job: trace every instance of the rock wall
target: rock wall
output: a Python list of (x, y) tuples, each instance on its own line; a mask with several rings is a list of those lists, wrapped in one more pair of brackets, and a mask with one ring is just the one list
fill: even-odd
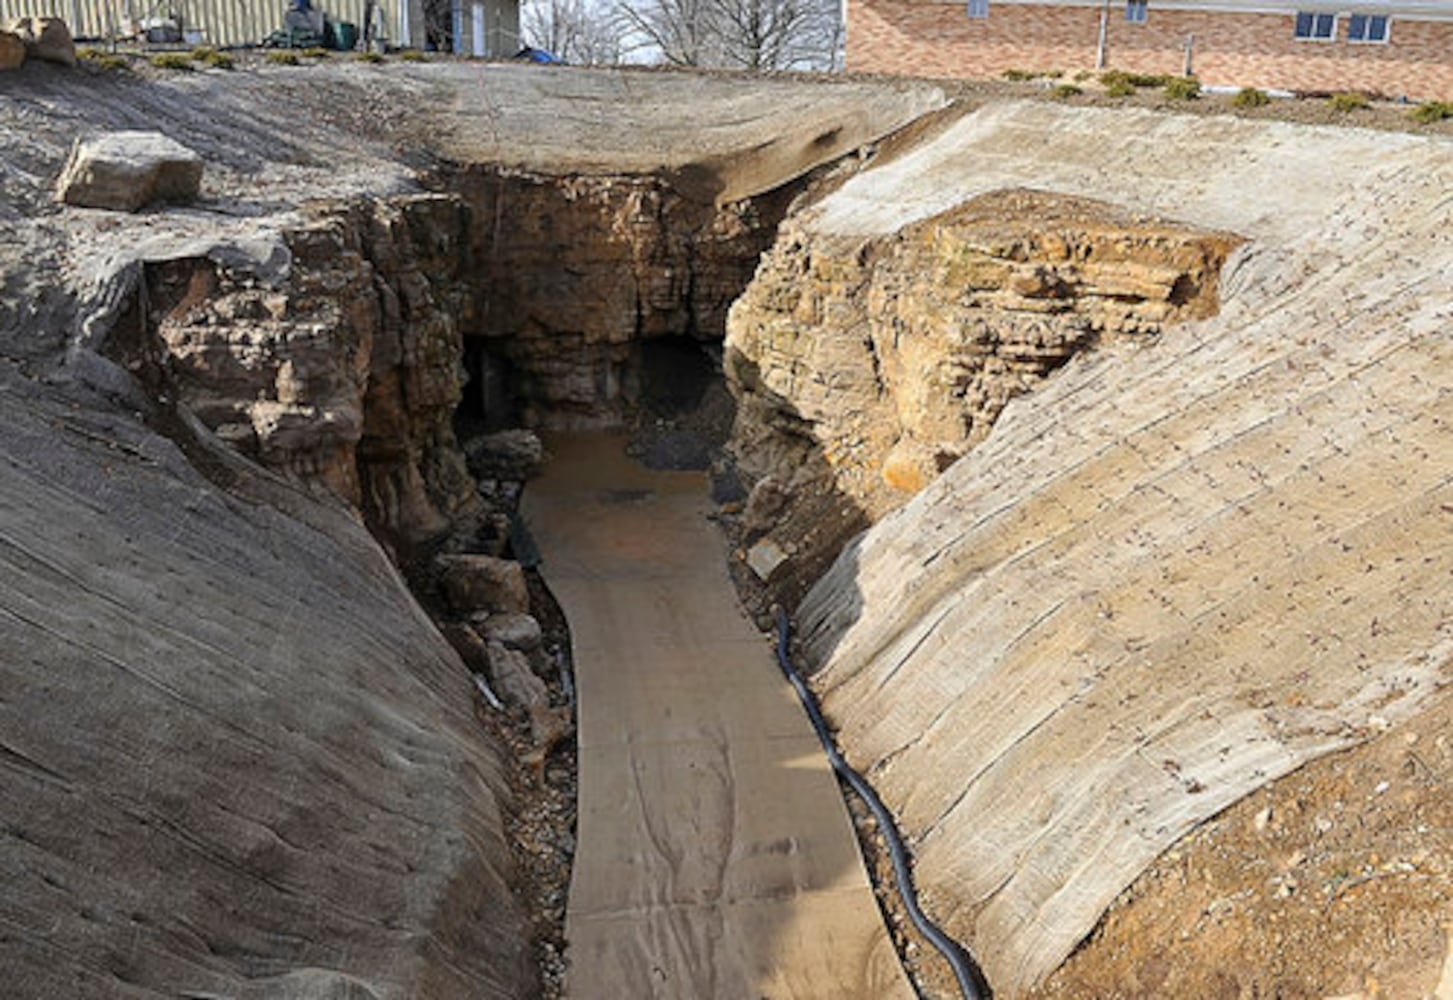
[(477, 305), (466, 331), (513, 364), (526, 425), (560, 429), (617, 426), (631, 413), (642, 392), (639, 344), (643, 339), (677, 335), (713, 343), (723, 338), (728, 307), (746, 284), (798, 185), (790, 181), (773, 192), (720, 207), (682, 195), (668, 178), (656, 175), (555, 177), (482, 166), (465, 171), (446, 182), (470, 205), (475, 221), (472, 244)]
[(820, 451), (836, 488), (874, 520), (903, 503), (987, 435), (1009, 399), (1029, 391), (1081, 350), (1126, 339), (1148, 341), (1167, 324), (1214, 314), (1219, 271), (1236, 238), (1137, 216), (1079, 198), (1013, 190), (978, 197), (931, 218), (874, 239), (813, 235), (811, 213), (790, 222), (731, 313), (725, 368), (740, 405), (733, 447), (740, 466), (751, 475), (790, 479), (800, 466), (806, 441)]
[[(1127, 338), (1078, 355), (1037, 389), (1010, 402), (984, 441), (847, 549), (798, 608), (804, 656), (849, 758), (874, 781), (909, 837), (925, 906), (974, 949), (998, 997), (1023, 996), (1066, 957), (1114, 899), (1162, 852), (1213, 814), (1305, 763), (1446, 704), (1453, 675), (1453, 630), (1449, 622), (1453, 353), (1449, 346), (1451, 165), (1446, 141), (1228, 119), (1001, 104), (968, 115), (898, 161), (861, 173), (816, 207), (806, 240), (880, 244), (981, 194), (1024, 187), (1111, 202), (1133, 217), (1174, 215), (1190, 229), (1234, 231), (1247, 237), (1223, 275), (1217, 315), (1166, 327), (1148, 344)], [(1212, 945), (1199, 953), (1242, 994), (1335, 995), (1364, 980), (1346, 952), (1333, 944), (1318, 960), (1278, 970), (1227, 966)], [(1417, 875), (1400, 906), (1435, 928), (1449, 913), (1436, 873)], [(1367, 790), (1338, 803), (1343, 822), (1355, 822)], [(1376, 948), (1402, 936), (1401, 924), (1383, 923)], [(1320, 192), (1354, 189), (1358, 199), (1325, 199)], [(1268, 840), (1266, 872), (1284, 865)]]
[(264, 280), (252, 269), (201, 257), (150, 264), (145, 275), (146, 341), (133, 343), (131, 365), (153, 365), (161, 383), (218, 435), (264, 465), (325, 491), (360, 510), (376, 536), (402, 557), (454, 531), (465, 531), (483, 514), (482, 506), (454, 439), (451, 421), (460, 396), (462, 342), (459, 322), (469, 306), (467, 209), (447, 196), (419, 196), (316, 203), (280, 239), (289, 264), (281, 278)]

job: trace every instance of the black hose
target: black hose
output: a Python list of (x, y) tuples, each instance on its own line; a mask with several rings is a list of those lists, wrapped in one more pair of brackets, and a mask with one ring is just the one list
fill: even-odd
[(790, 623), (786, 610), (779, 607), (777, 611), (778, 630), (777, 659), (784, 674), (795, 690), (834, 770), (866, 803), (882, 830), (892, 861), (898, 890), (913, 925), (943, 956), (952, 968), (964, 1000), (983, 1000), (989, 992), (981, 974), (967, 951), (932, 922), (920, 907), (912, 877), (906, 849), (894, 819), (875, 791), (846, 760), (838, 749), (815, 697), (793, 665), (789, 651)]

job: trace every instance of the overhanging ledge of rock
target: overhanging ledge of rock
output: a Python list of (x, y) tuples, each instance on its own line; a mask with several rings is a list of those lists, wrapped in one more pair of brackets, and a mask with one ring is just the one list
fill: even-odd
[(193, 200), (199, 193), (203, 169), (201, 156), (159, 132), (123, 131), (76, 143), (57, 183), (56, 196), (58, 201), (74, 206), (133, 212), (152, 202), (179, 202)]

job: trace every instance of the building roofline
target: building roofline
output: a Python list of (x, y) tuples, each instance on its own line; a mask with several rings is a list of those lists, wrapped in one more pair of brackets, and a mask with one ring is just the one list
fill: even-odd
[[(1299, 11), (1313, 11), (1346, 14), (1356, 13), (1386, 15), (1406, 19), (1437, 21), (1453, 21), (1453, 2), (1435, 2), (1431, 0), (1331, 0), (1291, 0), (1287, 2), (1272, 0), (1149, 0), (1150, 9), (1226, 13), (1293, 15)], [(1105, 0), (992, 0), (993, 3), (1004, 4), (1073, 7), (1101, 7)], [(1124, 0), (1110, 0), (1111, 6), (1119, 6)]]

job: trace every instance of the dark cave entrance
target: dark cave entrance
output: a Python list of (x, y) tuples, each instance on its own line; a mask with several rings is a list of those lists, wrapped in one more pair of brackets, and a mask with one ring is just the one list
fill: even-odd
[(520, 426), (521, 420), (521, 402), (516, 368), (508, 358), (489, 349), (483, 338), (465, 338), (462, 361), (464, 372), (461, 400), (456, 411), (455, 428), (460, 439)]
[(722, 348), (720, 342), (709, 343), (684, 335), (652, 337), (638, 344), (635, 361), (640, 407), (646, 415), (663, 419), (676, 418), (690, 413), (701, 406), (710, 388), (722, 380), (720, 359)]

